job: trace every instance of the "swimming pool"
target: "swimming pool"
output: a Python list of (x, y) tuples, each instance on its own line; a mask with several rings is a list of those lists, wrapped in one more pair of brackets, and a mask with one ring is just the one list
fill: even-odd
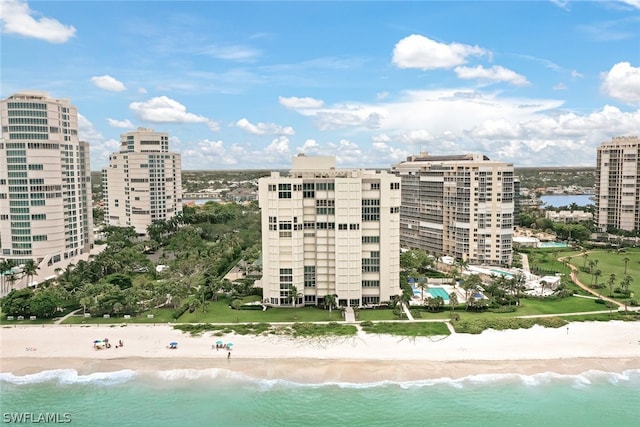
[(440, 296), (444, 301), (448, 301), (449, 299), (449, 295), (443, 288), (437, 287), (432, 287), (428, 289), (428, 291), (434, 298)]
[(491, 268), (490, 272), (495, 273), (493, 274), (501, 275), (505, 277), (512, 278), (514, 274), (500, 270), (492, 269)]
[(563, 242), (540, 242), (538, 245), (539, 248), (564, 248), (568, 247), (568, 244)]

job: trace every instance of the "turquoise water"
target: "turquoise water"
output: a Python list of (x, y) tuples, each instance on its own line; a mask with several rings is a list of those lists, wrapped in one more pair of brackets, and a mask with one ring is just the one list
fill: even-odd
[(561, 242), (540, 242), (538, 245), (539, 248), (552, 248), (556, 247), (560, 248), (560, 247), (564, 248), (569, 246), (565, 243)]
[(429, 292), (434, 298), (439, 296), (443, 298), (444, 302), (449, 300), (449, 295), (443, 288), (435, 287), (431, 287), (433, 288), (429, 288)]
[[(424, 295), (426, 299), (430, 296), (434, 298), (440, 295), (445, 301), (449, 301), (449, 296), (447, 292), (442, 288), (438, 288), (431, 287), (424, 290)], [(416, 286), (412, 287), (414, 295), (422, 297), (423, 293), (422, 289), (421, 289)]]
[(513, 277), (513, 274), (512, 274), (508, 272), (504, 272), (506, 271), (492, 269), (490, 271), (496, 274), (502, 275), (506, 277)]
[(595, 204), (594, 200), (590, 199), (595, 196), (591, 194), (584, 194), (580, 195), (543, 195), (540, 197), (541, 201), (546, 205), (544, 206), (559, 207), (568, 206), (574, 203), (578, 206), (582, 207)]
[(80, 376), (71, 370), (46, 371), (40, 374), (28, 376), (0, 375), (0, 387), (3, 422), (7, 422), (7, 417), (27, 413), (34, 417), (44, 414), (57, 414), (59, 418), (68, 417), (71, 425), (88, 426), (182, 426), (359, 426), (541, 426), (636, 426), (640, 412), (640, 370), (612, 373), (590, 371), (580, 375), (559, 375), (548, 373), (531, 376), (511, 375), (481, 375), (458, 380), (438, 379), (399, 383), (302, 385), (278, 380), (256, 380), (223, 370), (180, 370), (145, 373), (128, 371)]

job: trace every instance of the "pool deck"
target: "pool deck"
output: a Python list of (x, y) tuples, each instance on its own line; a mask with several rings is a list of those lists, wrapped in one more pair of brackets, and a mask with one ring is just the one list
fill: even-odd
[[(465, 300), (465, 294), (464, 290), (459, 287), (454, 288), (450, 285), (439, 284), (436, 286), (432, 286), (429, 288), (440, 288), (444, 290), (447, 294), (451, 294), (455, 289), (456, 294), (458, 298), (458, 302), (461, 303)], [(421, 294), (415, 294), (410, 302), (410, 305), (422, 305), (424, 301), (422, 298)], [(425, 288), (424, 293), (425, 299), (429, 297), (428, 288)], [(449, 305), (449, 299), (444, 300), (445, 305)]]

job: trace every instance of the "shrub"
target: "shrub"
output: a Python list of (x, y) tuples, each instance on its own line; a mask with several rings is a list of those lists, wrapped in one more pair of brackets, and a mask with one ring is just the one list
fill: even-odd
[(516, 306), (510, 306), (506, 305), (504, 306), (500, 306), (493, 308), (493, 307), (488, 310), (488, 311), (496, 313), (507, 313), (516, 312), (517, 310)]
[(183, 315), (189, 308), (190, 307), (186, 304), (183, 304), (183, 305), (176, 309), (172, 315), (173, 319), (177, 319)]

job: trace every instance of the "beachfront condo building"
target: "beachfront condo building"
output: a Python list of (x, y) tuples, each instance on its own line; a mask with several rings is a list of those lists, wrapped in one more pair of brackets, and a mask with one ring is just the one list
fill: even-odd
[(39, 268), (38, 275), (51, 273), (58, 268), (62, 269), (82, 256), (87, 257), (93, 245), (93, 228), (90, 173), (89, 144), (79, 140), (77, 108), (67, 99), (50, 98), (46, 92), (23, 91), (0, 101), (0, 121), (2, 129), (0, 144), (0, 260), (20, 265), (32, 259)]
[(120, 152), (110, 154), (108, 168), (102, 170), (105, 211), (105, 219), (109, 225), (121, 227), (133, 227), (139, 235), (146, 235), (148, 226), (155, 220), (168, 220), (182, 212), (181, 155), (169, 151), (169, 138), (168, 133), (154, 131), (154, 129), (138, 128), (139, 129), (122, 134)]
[(262, 228), (263, 294), (265, 303), (275, 306), (321, 305), (326, 295), (332, 295), (338, 305), (355, 307), (388, 302), (392, 296), (400, 294), (399, 277), (399, 263), (400, 179), (384, 171), (336, 169), (335, 157), (315, 157), (299, 155), (293, 158), (290, 173), (284, 176), (277, 172), (259, 180), (259, 202), (261, 209)]
[(640, 138), (635, 136), (615, 137), (610, 141), (602, 143), (597, 149), (596, 181), (595, 185), (596, 225), (599, 230), (603, 232), (617, 230), (631, 231), (640, 230), (640, 212), (639, 208), (640, 192), (639, 174), (640, 150)]
[(421, 153), (393, 166), (391, 171), (402, 179), (402, 199), (400, 213), (400, 242), (403, 247), (409, 249), (421, 249), (436, 257), (449, 256), (471, 263), (501, 265), (510, 265), (512, 261), (512, 241), (514, 222), (514, 169), (512, 164), (494, 161), (481, 154), (449, 155), (435, 156)]

